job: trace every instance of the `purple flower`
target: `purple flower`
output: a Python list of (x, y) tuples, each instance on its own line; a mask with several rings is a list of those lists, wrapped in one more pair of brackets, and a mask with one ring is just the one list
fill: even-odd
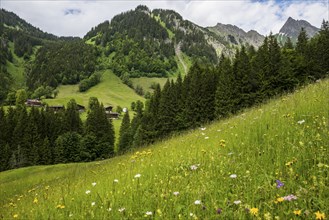
[(221, 214), (222, 210), (223, 209), (219, 208), (217, 210), (217, 214)]
[(277, 186), (275, 187), (280, 188), (284, 186), (284, 182), (283, 184), (280, 180), (276, 180)]

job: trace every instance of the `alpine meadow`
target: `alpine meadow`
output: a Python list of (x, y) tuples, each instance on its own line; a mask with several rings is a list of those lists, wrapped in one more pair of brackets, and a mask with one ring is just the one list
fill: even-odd
[[(0, 8), (0, 194), (0, 219), (222, 219), (328, 219), (329, 212), (329, 21), (324, 19), (318, 28), (305, 21), (289, 17), (278, 33), (263, 36), (253, 29), (247, 32), (234, 25), (218, 23), (214, 26), (203, 27), (184, 19), (177, 11), (166, 9), (152, 9), (140, 4), (135, 9), (120, 13), (92, 28), (83, 37), (59, 36), (45, 32), (4, 8)], [(87, 15), (79, 9), (65, 9), (65, 16)], [(299, 3), (290, 2), (280, 8)]]

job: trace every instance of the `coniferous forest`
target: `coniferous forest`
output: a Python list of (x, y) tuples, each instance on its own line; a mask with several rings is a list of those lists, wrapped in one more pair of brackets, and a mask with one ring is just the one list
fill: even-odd
[[(131, 111), (135, 113), (131, 121), (128, 112), (123, 116), (116, 153), (114, 149), (115, 137), (112, 121), (107, 119), (103, 105), (94, 97), (89, 99), (89, 108), (86, 121), (82, 122), (80, 118), (76, 102), (72, 99), (67, 105), (65, 110), (56, 112), (50, 109), (26, 108), (24, 104), (26, 97), (23, 90), (17, 97), (15, 108), (0, 109), (0, 166), (0, 171), (33, 165), (62, 163), (97, 160), (112, 157), (117, 153), (122, 153), (134, 148), (149, 144), (185, 130), (198, 127), (215, 120), (226, 118), (246, 108), (262, 103), (271, 98), (291, 91), (306, 84), (328, 77), (329, 73), (329, 22), (323, 22), (320, 33), (311, 39), (308, 39), (306, 32), (301, 30), (296, 46), (289, 41), (281, 48), (273, 35), (266, 37), (261, 47), (257, 51), (252, 47), (243, 47), (237, 51), (234, 58), (220, 57), (220, 61), (215, 66), (212, 61), (196, 60), (185, 77), (178, 76), (177, 80), (168, 80), (162, 89), (157, 85), (152, 96), (148, 99), (145, 104), (141, 102), (133, 103)], [(77, 80), (80, 73), (76, 72), (75, 78), (66, 78), (69, 84), (73, 80)], [(62, 75), (55, 79), (63, 82), (66, 75)], [(84, 68), (93, 68), (95, 64), (91, 63)], [(42, 85), (42, 84), (32, 85), (36, 87)], [(81, 77), (85, 79), (91, 75)], [(90, 62), (94, 60), (87, 58)], [(87, 46), (84, 50), (89, 50)]]

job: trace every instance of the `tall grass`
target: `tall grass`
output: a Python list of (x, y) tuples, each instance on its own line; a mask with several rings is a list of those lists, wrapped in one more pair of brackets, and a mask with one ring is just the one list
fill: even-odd
[(247, 110), (239, 115), (169, 139), (148, 147), (138, 149), (126, 155), (98, 162), (24, 168), (0, 173), (1, 209), (0, 214), (1, 218), (34, 219), (140, 219), (144, 218), (165, 219), (291, 219), (316, 219), (329, 214), (329, 160), (328, 154), (329, 132), (329, 79), (297, 91), (293, 94), (272, 101), (265, 105)]

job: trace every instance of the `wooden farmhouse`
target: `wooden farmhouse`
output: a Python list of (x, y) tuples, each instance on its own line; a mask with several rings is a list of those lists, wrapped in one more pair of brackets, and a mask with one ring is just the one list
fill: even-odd
[(31, 107), (42, 107), (43, 105), (41, 101), (36, 99), (29, 99), (25, 102), (26, 106)]
[(104, 108), (105, 110), (105, 112), (107, 116), (107, 118), (112, 119), (118, 119), (120, 115), (120, 114), (116, 112), (112, 112), (113, 108), (113, 106), (108, 106)]

